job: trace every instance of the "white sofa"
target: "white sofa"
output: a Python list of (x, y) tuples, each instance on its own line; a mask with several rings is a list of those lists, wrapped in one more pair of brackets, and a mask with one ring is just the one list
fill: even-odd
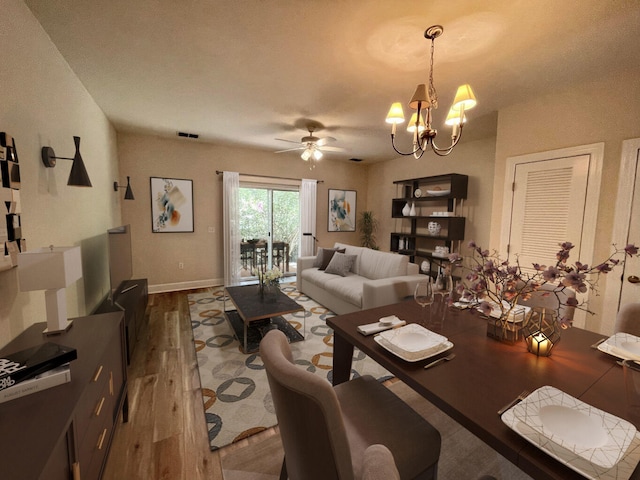
[(336, 243), (334, 248), (345, 249), (345, 255), (356, 255), (355, 262), (345, 276), (329, 273), (314, 267), (315, 256), (300, 257), (297, 261), (297, 286), (298, 290), (337, 314), (343, 314), (390, 304), (397, 303), (414, 294), (415, 285), (426, 276), (419, 274), (419, 266), (410, 262), (407, 256), (360, 247)]

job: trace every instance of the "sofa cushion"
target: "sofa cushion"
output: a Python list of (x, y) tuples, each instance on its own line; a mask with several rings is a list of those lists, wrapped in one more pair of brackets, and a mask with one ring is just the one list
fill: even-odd
[(335, 252), (345, 253), (345, 249), (331, 248), (333, 249), (327, 248), (320, 248), (316, 257), (316, 261), (314, 263), (314, 267), (318, 268), (321, 270), (325, 270), (327, 266), (331, 260)]
[(361, 252), (367, 248), (361, 247), (336, 242), (333, 247), (341, 250), (344, 249), (344, 253), (348, 255), (356, 255), (357, 257), (355, 262), (351, 270), (354, 274), (360, 274), (360, 260)]
[(360, 265), (359, 274), (373, 280), (405, 275), (407, 274), (407, 265), (409, 260), (409, 256), (367, 249), (363, 249), (360, 258)]
[(356, 260), (357, 256), (355, 255), (349, 255), (337, 252), (336, 252), (327, 266), (324, 272), (331, 274), (336, 274), (344, 277), (352, 268)]

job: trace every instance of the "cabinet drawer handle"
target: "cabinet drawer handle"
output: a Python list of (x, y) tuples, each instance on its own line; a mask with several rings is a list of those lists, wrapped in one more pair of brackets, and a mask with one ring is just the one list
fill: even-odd
[(100, 365), (97, 370), (94, 376), (92, 381), (95, 383), (96, 382), (97, 382), (100, 376), (104, 366)]
[(102, 449), (103, 443), (107, 432), (107, 428), (105, 428), (100, 436), (98, 440), (97, 449), (100, 450)]
[(110, 374), (109, 385), (109, 392), (112, 397), (114, 394), (114, 380), (113, 373), (111, 370)]
[(98, 417), (99, 417), (100, 414), (103, 407), (103, 405), (105, 401), (105, 397), (102, 397), (97, 406), (95, 412), (95, 416)]
[(73, 478), (73, 480), (81, 480), (80, 467), (80, 463), (78, 462), (74, 462), (72, 466)]

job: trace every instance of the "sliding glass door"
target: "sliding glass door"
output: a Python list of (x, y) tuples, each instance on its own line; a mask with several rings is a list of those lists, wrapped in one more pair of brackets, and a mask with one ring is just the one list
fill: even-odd
[(268, 269), (276, 266), (286, 275), (295, 275), (295, 267), (298, 256), (300, 232), (299, 192), (297, 187), (254, 186), (241, 184), (239, 195), (239, 219), (241, 242), (241, 256), (242, 264), (241, 277), (246, 278), (254, 277), (254, 269), (264, 267)]

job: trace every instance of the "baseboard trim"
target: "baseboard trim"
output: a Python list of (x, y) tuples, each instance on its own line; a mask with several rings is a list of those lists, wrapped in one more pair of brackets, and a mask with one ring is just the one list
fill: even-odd
[(209, 279), (207, 280), (203, 280), (184, 282), (171, 283), (167, 284), (149, 285), (149, 293), (163, 293), (168, 292), (210, 287), (223, 285), (223, 279)]

